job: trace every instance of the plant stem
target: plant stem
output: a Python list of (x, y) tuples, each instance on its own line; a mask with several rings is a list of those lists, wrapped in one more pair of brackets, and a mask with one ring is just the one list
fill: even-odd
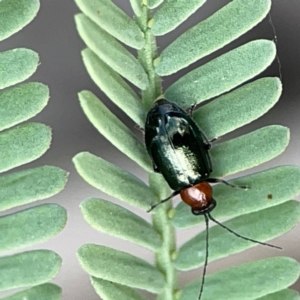
[[(166, 284), (163, 292), (158, 295), (158, 300), (174, 300), (174, 292), (177, 282), (177, 273), (173, 266), (171, 257), (173, 252), (176, 251), (175, 231), (173, 226), (167, 213), (172, 209), (172, 201), (168, 201), (167, 203), (156, 208), (152, 215), (153, 227), (160, 233), (163, 242), (160, 250), (155, 253), (155, 261), (156, 267), (165, 275)], [(161, 79), (155, 72), (153, 61), (157, 56), (157, 51), (155, 38), (152, 34), (151, 30), (148, 26), (151, 17), (150, 10), (145, 6), (143, 6), (143, 14), (137, 19), (137, 23), (145, 35), (145, 47), (139, 51), (138, 56), (140, 62), (148, 75), (149, 84), (146, 90), (142, 91), (142, 100), (147, 110), (150, 108), (154, 101), (162, 92)], [(159, 200), (165, 198), (170, 195), (170, 189), (161, 175), (152, 173), (149, 173), (149, 185)]]
[(156, 73), (154, 68), (153, 61), (157, 56), (157, 51), (155, 38), (152, 34), (151, 30), (148, 26), (149, 21), (151, 18), (150, 10), (145, 6), (143, 6), (143, 14), (137, 19), (137, 23), (140, 27), (145, 36), (145, 43), (144, 48), (138, 51), (138, 57), (139, 61), (143, 67), (148, 76), (149, 84), (146, 90), (142, 90), (142, 101), (148, 111), (154, 101), (162, 92), (161, 79)]
[[(164, 290), (159, 296), (158, 294), (158, 300), (174, 300), (174, 293), (177, 283), (177, 273), (173, 266), (171, 255), (176, 251), (175, 231), (173, 226), (170, 221), (169, 213), (172, 209), (172, 202), (171, 200), (161, 205), (156, 208), (152, 215), (152, 220), (154, 229), (159, 232), (162, 238), (163, 243), (161, 249), (155, 253), (156, 267), (165, 275), (166, 283)], [(164, 180), (161, 175), (153, 173), (149, 175), (149, 183), (150, 187), (158, 198), (159, 199), (163, 199), (170, 195), (170, 189)]]

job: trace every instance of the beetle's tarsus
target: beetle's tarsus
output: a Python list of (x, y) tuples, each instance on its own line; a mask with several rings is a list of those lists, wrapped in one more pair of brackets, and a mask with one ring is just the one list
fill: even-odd
[(145, 134), (145, 132), (144, 128), (143, 128), (138, 125), (136, 123), (134, 127), (140, 131), (144, 134)]
[(157, 166), (153, 163), (153, 169), (155, 173), (160, 173), (160, 172)]
[(193, 113), (195, 108), (197, 104), (197, 102), (195, 102), (195, 104), (194, 102), (190, 108), (189, 113), (189, 114), (191, 118), (193, 117)]

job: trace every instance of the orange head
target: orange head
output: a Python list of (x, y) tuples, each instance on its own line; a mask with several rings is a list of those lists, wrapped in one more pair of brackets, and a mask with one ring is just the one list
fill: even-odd
[(191, 206), (193, 214), (198, 215), (204, 214), (213, 210), (216, 205), (216, 201), (212, 198), (212, 188), (209, 183), (204, 181), (193, 186), (189, 187), (186, 188), (180, 191), (180, 195), (183, 201), (190, 206)]

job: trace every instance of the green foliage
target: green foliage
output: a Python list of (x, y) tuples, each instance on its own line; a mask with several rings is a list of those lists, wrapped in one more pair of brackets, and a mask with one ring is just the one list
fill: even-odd
[(287, 289), (277, 292), (273, 293), (263, 297), (262, 297), (257, 300), (298, 300), (300, 299), (299, 294), (299, 293), (293, 290)]
[(6, 210), (16, 206), (18, 206), (42, 199), (48, 198), (58, 193), (65, 186), (67, 179), (67, 173), (62, 169), (52, 166), (41, 166), (43, 167), (34, 168), (12, 173), (0, 177), (0, 193), (3, 198), (0, 204), (0, 210)]
[(146, 74), (144, 70), (136, 58), (124, 47), (113, 37), (83, 14), (78, 14), (75, 18), (77, 29), (81, 37), (87, 45), (100, 59), (104, 61), (115, 70), (119, 74), (127, 79), (138, 87), (142, 89), (146, 88), (148, 84), (148, 79)]
[(256, 166), (277, 156), (284, 151), (288, 144), (289, 140), (289, 130), (285, 127), (277, 125), (273, 125), (265, 127), (231, 140), (219, 144), (212, 148), (210, 152), (211, 154), (213, 163), (215, 167), (212, 173), (212, 176), (219, 177), (231, 174)]
[(147, 290), (151, 292), (157, 292), (162, 290), (164, 286), (164, 279), (162, 274), (152, 265), (134, 256), (124, 252), (115, 250), (104, 246), (89, 244), (85, 244), (78, 251), (78, 258), (84, 270), (93, 276), (125, 285)]
[[(99, 231), (130, 241), (152, 250), (158, 249), (162, 244), (161, 238), (151, 225), (143, 219), (130, 211), (120, 206), (104, 200), (102, 199), (88, 199), (81, 204), (81, 210), (86, 221), (93, 227)], [(110, 215), (114, 215), (115, 219), (119, 219), (123, 221), (118, 224)]]
[[(49, 97), (49, 92), (48, 88), (44, 85), (40, 83), (32, 82), (28, 82), (30, 83), (21, 84), (13, 88), (8, 89), (4, 91), (0, 94), (0, 130), (6, 129), (24, 121), (34, 116), (40, 112), (46, 105), (48, 101)], [(21, 103), (14, 100), (17, 98), (23, 99)]]
[(167, 89), (165, 95), (167, 99), (172, 99), (172, 101), (183, 107), (188, 107), (195, 103), (195, 99), (198, 104), (210, 98), (218, 96), (228, 91), (250, 79), (262, 72), (265, 68), (269, 66), (276, 56), (276, 48), (273, 42), (265, 40), (257, 40), (248, 43), (224, 54), (202, 66), (195, 69), (182, 77)]
[(151, 28), (152, 33), (156, 36), (163, 35), (173, 30), (184, 21), (206, 2), (206, 0), (192, 0), (185, 2), (178, 0), (168, 1), (164, 1), (162, 5), (158, 9), (155, 14), (153, 18), (153, 25)]
[(254, 81), (234, 90), (231, 93), (220, 96), (210, 103), (199, 108), (193, 115), (194, 119), (205, 133), (208, 138), (213, 138), (216, 136), (221, 136), (257, 119), (275, 105), (281, 95), (282, 89), (281, 83), (278, 78), (266, 77)]
[[(274, 238), (293, 228), (298, 222), (300, 211), (300, 206), (299, 202), (293, 200), (285, 203), (234, 218), (223, 223), (230, 229), (243, 236), (264, 242)], [(240, 252), (247, 248), (257, 246), (252, 242), (240, 239), (221, 227), (216, 225), (210, 228), (209, 235), (211, 236), (209, 246), (209, 262), (219, 258), (225, 257), (231, 254)], [(178, 251), (178, 255), (174, 263), (176, 268), (180, 270), (189, 270), (198, 267), (204, 263), (205, 253), (206, 233), (202, 232), (191, 239), (186, 243), (182, 245)], [(266, 228), (269, 230), (260, 230), (260, 228)]]
[(39, 0), (17, 0), (11, 1), (5, 0), (7, 1), (2, 1), (0, 8), (0, 40), (3, 40), (8, 37), (12, 35), (16, 32), (20, 30), (30, 22), (36, 15), (38, 11), (39, 7)]
[(146, 111), (135, 92), (132, 89), (122, 78), (119, 74), (98, 58), (96, 54), (89, 49), (82, 50), (82, 55), (84, 63), (91, 77), (95, 82), (110, 98), (114, 103), (118, 106), (134, 121), (140, 126), (144, 126), (144, 120), (146, 115)]
[(152, 9), (155, 8), (163, 2), (165, 0), (148, 0), (147, 2), (147, 6)]
[[(76, 168), (78, 172), (88, 183), (110, 195), (119, 199), (129, 204), (140, 208), (146, 210), (150, 205), (156, 201), (155, 195), (148, 186), (139, 179), (126, 171), (106, 161), (101, 158), (87, 152), (83, 152), (76, 155), (73, 159)], [(144, 198), (144, 202), (139, 201), (142, 194)], [(117, 183), (119, 184), (112, 184)]]
[(55, 252), (48, 250), (35, 250), (33, 251), (25, 252), (18, 254), (13, 255), (0, 258), (0, 266), (1, 270), (0, 281), (0, 291), (14, 288), (30, 286), (40, 284), (45, 282), (53, 278), (58, 272), (61, 266), (61, 258)]
[(99, 296), (103, 297), (103, 299), (112, 300), (119, 299), (124, 298), (122, 299), (141, 300), (145, 300), (145, 298), (143, 297), (133, 289), (113, 282), (104, 280), (99, 278), (91, 277), (91, 282), (95, 290)]
[(91, 122), (100, 133), (108, 139), (122, 152), (130, 158), (137, 163), (147, 171), (151, 171), (152, 167), (149, 156), (144, 146), (132, 132), (112, 113), (106, 107), (95, 95), (88, 91), (82, 91), (79, 95), (80, 103), (82, 108), (84, 112)]
[(66, 221), (66, 211), (61, 206), (53, 204), (45, 204), (43, 205), (37, 206), (20, 212), (5, 216), (0, 219), (0, 228), (3, 235), (0, 242), (0, 252), (10, 251), (37, 243), (46, 240), (60, 232), (64, 228)]
[(40, 285), (34, 287), (3, 298), (0, 299), (5, 300), (19, 300), (23, 299), (38, 300), (42, 299), (45, 300), (60, 300), (61, 298), (61, 288), (56, 285), (48, 283)]
[[(154, 35), (163, 35), (177, 27), (205, 2), (204, 0), (182, 1), (174, 0), (130, 1), (136, 18), (131, 20), (110, 0), (75, 0), (83, 13), (75, 17), (78, 31), (88, 48), (82, 51), (83, 62), (96, 85), (134, 121), (143, 128), (147, 110), (162, 93), (161, 79), (158, 75), (168, 75), (178, 71), (205, 56), (219, 49), (257, 25), (269, 13), (271, 1), (267, 0), (249, 1), (235, 0), (181, 35), (158, 55)], [(97, 230), (148, 248), (155, 253), (155, 265), (150, 264), (130, 254), (100, 245), (86, 244), (78, 250), (78, 259), (84, 270), (91, 275), (91, 282), (97, 294), (105, 300), (123, 299), (144, 300), (135, 288), (143, 289), (157, 294), (157, 300), (197, 300), (201, 281), (197, 280), (179, 289), (177, 285), (177, 270), (190, 270), (203, 265), (205, 253), (205, 231), (198, 234), (177, 249), (175, 238), (175, 228), (188, 228), (204, 222), (202, 217), (191, 215), (189, 206), (181, 202), (174, 210), (170, 201), (156, 208), (152, 214), (152, 223), (147, 222), (133, 212), (103, 199), (92, 198), (82, 202), (81, 209), (85, 220)], [(276, 56), (275, 44), (268, 40), (252, 41), (218, 57), (184, 75), (166, 89), (164, 96), (184, 108), (219, 96), (211, 102), (194, 111), (193, 117), (209, 139), (221, 136), (255, 120), (268, 111), (279, 99), (282, 89), (280, 80), (276, 78), (262, 78), (238, 87), (256, 76), (270, 65)], [(212, 215), (216, 218), (225, 217), (230, 218), (225, 223), (229, 228), (244, 236), (264, 242), (290, 230), (300, 220), (300, 208), (298, 202), (291, 200), (300, 190), (300, 169), (292, 166), (282, 166), (270, 170), (232, 180), (233, 184), (250, 186), (247, 191), (218, 184), (213, 187), (214, 197), (218, 204)], [(88, 91), (83, 91), (78, 94), (84, 112), (92, 124), (116, 147), (148, 172), (149, 187), (133, 175), (115, 165), (87, 152), (77, 154), (73, 159), (76, 169), (83, 179), (96, 188), (123, 202), (145, 211), (154, 203), (170, 195), (170, 190), (161, 175), (154, 173), (146, 150), (132, 132), (111, 113), (95, 95)], [(299, 277), (299, 263), (289, 258), (280, 257), (249, 263), (207, 276), (202, 299), (299, 299), (299, 294), (286, 288)], [(213, 168), (212, 177), (223, 177), (258, 165), (274, 158), (284, 151), (289, 141), (289, 130), (283, 126), (271, 125), (230, 140), (213, 145), (210, 151)], [(255, 246), (252, 242), (238, 238), (219, 226), (212, 226), (209, 231), (209, 262)], [(135, 49), (140, 49), (136, 60), (115, 38)], [(141, 89), (141, 100), (137, 95), (122, 77)]]
[[(223, 299), (225, 294), (227, 299), (237, 300), (244, 299), (246, 300), (256, 299), (269, 293), (273, 293), (284, 289), (293, 283), (299, 276), (300, 272), (299, 263), (293, 259), (284, 257), (275, 257), (273, 258), (265, 259), (235, 267), (207, 276), (206, 281), (206, 288), (203, 293), (203, 300), (216, 299)], [(179, 298), (181, 300), (197, 299), (200, 283), (199, 281), (195, 281), (184, 288)], [(285, 298), (288, 299), (294, 299), (294, 293), (290, 293), (291, 298)]]
[[(0, 89), (6, 89), (0, 93), (0, 173), (7, 171), (30, 162), (40, 157), (49, 148), (51, 140), (51, 129), (46, 125), (39, 123), (22, 123), (40, 112), (47, 104), (49, 97), (49, 91), (47, 86), (36, 82), (20, 83), (30, 77), (38, 67), (39, 61), (38, 54), (31, 50), (23, 48), (17, 48), (0, 53)], [(55, 252), (46, 250), (36, 250), (0, 257), (0, 290), (5, 291), (16, 288), (30, 288), (15, 294), (10, 295), (1, 299), (35, 299), (56, 300), (61, 299), (61, 289), (53, 284), (43, 284), (57, 275), (61, 265), (61, 259)], [(56, 235), (64, 228), (67, 218), (65, 209), (59, 205), (45, 204), (9, 214), (0, 217), (0, 256), (9, 251), (14, 251), (43, 242)], [(62, 190), (67, 180), (67, 173), (58, 167), (50, 166), (44, 166), (33, 169), (29, 169), (5, 174), (0, 177), (0, 212), (9, 209), (53, 196)], [(7, 38), (27, 25), (36, 15), (40, 5), (38, 0), (6, 0), (0, 2), (0, 40)]]
[[(159, 75), (169, 75), (185, 67), (224, 46), (248, 31), (258, 23), (266, 16), (270, 9), (271, 4), (271, 0), (259, 0), (255, 1), (241, 0), (236, 0), (229, 3), (210, 17), (194, 26), (179, 37), (166, 48), (162, 51), (161, 55), (158, 59), (159, 63), (156, 70)], [(246, 61), (245, 63), (251, 66), (254, 61)], [(154, 35), (155, 33), (155, 27), (161, 26), (161, 24), (156, 25), (154, 21)], [(189, 1), (188, 5), (192, 6), (193, 1)], [(171, 6), (174, 1), (169, 1)], [(160, 19), (161, 23), (167, 22)], [(234, 66), (228, 61), (232, 68)], [(262, 56), (259, 52), (257, 56)], [(169, 14), (174, 15), (173, 11)], [(249, 50), (249, 55), (252, 55)], [(154, 19), (156, 18), (156, 13)]]
[[(0, 134), (1, 143), (0, 148), (0, 152), (6, 160), (1, 160), (0, 165), (0, 171), (4, 172), (13, 168), (29, 162), (36, 159), (46, 152), (50, 145), (51, 139), (51, 131), (49, 127), (43, 124), (37, 123), (26, 123), (15, 127)], [(19, 150), (22, 149), (22, 152)]]
[(0, 53), (0, 88), (2, 89), (13, 85), (19, 83), (28, 78), (35, 72), (38, 66), (39, 61), (38, 60), (38, 54), (32, 50), (21, 48), (10, 50)]
[(144, 45), (144, 37), (143, 33), (133, 20), (128, 16), (112, 2), (108, 0), (92, 0), (88, 1), (82, 0), (76, 0), (76, 3), (81, 10), (85, 14), (93, 21), (103, 29), (111, 35), (125, 44), (129, 46), (137, 49), (141, 49)]
[(129, 0), (131, 4), (133, 10), (136, 16), (141, 16), (142, 12), (142, 5), (143, 5), (142, 1), (138, 0)]

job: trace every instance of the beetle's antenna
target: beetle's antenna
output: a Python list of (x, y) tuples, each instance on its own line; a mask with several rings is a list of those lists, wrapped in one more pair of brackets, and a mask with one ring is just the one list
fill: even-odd
[(168, 201), (179, 194), (181, 192), (179, 191), (174, 191), (172, 194), (165, 199), (164, 199), (157, 203), (151, 206), (149, 210), (147, 210), (148, 214), (150, 212), (157, 206)]
[(203, 269), (202, 279), (201, 286), (198, 298), (198, 300), (202, 299), (201, 298), (201, 296), (203, 291), (205, 279), (206, 272), (206, 268), (208, 263), (208, 256), (209, 238), (209, 216), (208, 218), (207, 214), (204, 214), (206, 226), (206, 246), (205, 261)]
[(281, 249), (282, 251), (282, 248), (274, 245), (262, 242), (249, 238), (243, 236), (235, 232), (223, 224), (219, 222), (211, 216), (209, 212), (207, 214), (210, 220), (214, 222), (223, 228), (230, 232), (238, 237), (242, 238), (242, 239), (246, 240), (263, 245), (268, 246), (274, 248)]

